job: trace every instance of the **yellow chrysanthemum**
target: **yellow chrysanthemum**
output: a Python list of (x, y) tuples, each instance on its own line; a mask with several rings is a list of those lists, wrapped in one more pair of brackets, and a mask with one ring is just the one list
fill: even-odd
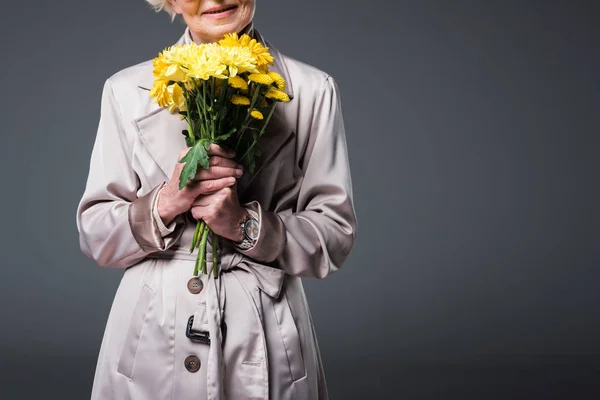
[(172, 112), (179, 110), (180, 111), (186, 111), (185, 99), (182, 88), (177, 84), (172, 84), (168, 89), (171, 96), (172, 102), (169, 106), (169, 111)]
[(239, 95), (232, 95), (231, 99), (231, 103), (232, 103), (235, 105), (250, 105), (250, 99), (247, 97)]
[(207, 56), (212, 59), (218, 59), (222, 65), (224, 65), (229, 72), (229, 76), (232, 77), (245, 72), (255, 73), (258, 72), (256, 68), (256, 60), (252, 55), (250, 49), (241, 46), (231, 47), (226, 47), (217, 45), (212, 43)]
[(161, 107), (165, 107), (169, 103), (170, 99), (170, 95), (167, 89), (167, 81), (162, 79), (156, 79), (150, 92), (150, 96), (155, 100), (153, 101)]
[(239, 38), (237, 32), (226, 34), (224, 38), (219, 41), (219, 45), (226, 47), (233, 47), (240, 46), (248, 48), (251, 51), (253, 59), (254, 57), (258, 66), (272, 64), (274, 60), (273, 56), (268, 51), (268, 47), (265, 47), (255, 39), (252, 39), (248, 34), (244, 34)]
[(259, 74), (253, 73), (248, 76), (248, 80), (264, 85), (269, 85), (273, 83), (275, 81), (267, 74)]
[(283, 90), (286, 88), (286, 83), (282, 76), (279, 73), (272, 71), (267, 73), (274, 81), (278, 89)]
[(199, 45), (191, 54), (191, 60), (189, 66), (188, 78), (207, 80), (212, 77), (223, 79), (227, 78), (226, 72), (227, 66), (223, 61), (218, 49), (216, 45), (212, 43)]
[(289, 102), (290, 100), (289, 96), (284, 92), (277, 89), (271, 87), (265, 96), (268, 98), (273, 99), (277, 101), (284, 102)]
[(246, 90), (248, 89), (248, 85), (246, 81), (238, 75), (230, 77), (229, 77), (228, 81), (229, 85), (236, 89)]
[(188, 67), (194, 58), (198, 46), (187, 44), (183, 46), (172, 46), (159, 53), (159, 55), (153, 62), (154, 69), (153, 73), (156, 79), (160, 79), (183, 82), (187, 79)]
[(250, 113), (251, 117), (255, 118), (253, 119), (262, 120), (264, 118), (262, 113), (256, 109), (253, 109)]

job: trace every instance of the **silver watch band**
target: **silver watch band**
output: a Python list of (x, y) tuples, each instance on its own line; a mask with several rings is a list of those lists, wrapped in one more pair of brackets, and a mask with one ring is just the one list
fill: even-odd
[(245, 227), (245, 222), (250, 219), (252, 219), (258, 222), (257, 217), (256, 219), (252, 212), (248, 211), (248, 213), (247, 217), (243, 219), (241, 223), (241, 227), (243, 234), (243, 240), (240, 242), (235, 242), (234, 245), (238, 248), (244, 250), (246, 250), (254, 246), (257, 240), (258, 239), (249, 239), (245, 233), (244, 229)]

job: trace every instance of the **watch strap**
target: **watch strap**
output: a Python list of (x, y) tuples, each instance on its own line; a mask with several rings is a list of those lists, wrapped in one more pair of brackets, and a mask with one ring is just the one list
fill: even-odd
[(243, 236), (243, 240), (240, 242), (234, 242), (234, 245), (240, 249), (245, 250), (252, 248), (255, 244), (257, 240), (248, 238), (248, 236), (245, 231), (245, 226), (247, 221), (251, 219), (255, 220), (258, 224), (258, 219), (254, 216), (254, 212), (250, 210), (246, 209), (248, 213), (247, 214), (240, 224), (242, 230)]

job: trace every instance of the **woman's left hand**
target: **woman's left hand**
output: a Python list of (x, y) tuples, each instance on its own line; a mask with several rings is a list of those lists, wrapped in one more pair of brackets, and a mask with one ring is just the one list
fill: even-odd
[(237, 193), (237, 183), (231, 186), (226, 187), (212, 193), (199, 195), (192, 204), (191, 208), (191, 212), (194, 218), (203, 220), (214, 233), (220, 236), (231, 240), (235, 242), (242, 242), (243, 236), (240, 225), (242, 220), (247, 212), (240, 204)]

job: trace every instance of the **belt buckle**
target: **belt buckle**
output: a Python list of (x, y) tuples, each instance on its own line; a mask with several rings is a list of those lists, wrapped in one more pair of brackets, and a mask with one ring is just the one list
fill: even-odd
[[(194, 319), (193, 315), (189, 317), (186, 329), (186, 335), (190, 340), (204, 343), (210, 345), (211, 340), (210, 339), (210, 333), (207, 331), (200, 331), (192, 329)], [(221, 326), (222, 336), (223, 338), (222, 343), (222, 347), (225, 341), (227, 330), (227, 326), (225, 322), (226, 321), (222, 321)]]

